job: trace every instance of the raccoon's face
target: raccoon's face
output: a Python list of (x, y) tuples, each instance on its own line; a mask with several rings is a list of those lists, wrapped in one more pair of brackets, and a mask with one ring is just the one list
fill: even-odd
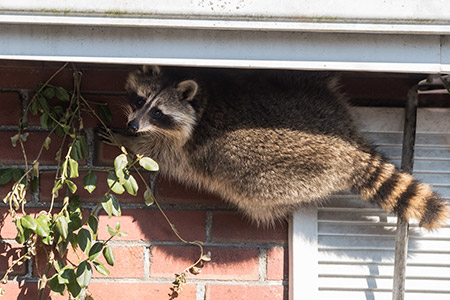
[(157, 67), (149, 68), (145, 66), (143, 70), (138, 70), (130, 74), (126, 87), (129, 98), (130, 113), (128, 116), (128, 127), (131, 132), (136, 133), (148, 133), (153, 132), (185, 140), (191, 136), (192, 131), (197, 119), (196, 112), (192, 106), (192, 102), (197, 94), (198, 86), (196, 82), (192, 80), (187, 80), (179, 82), (174, 82), (164, 78)]

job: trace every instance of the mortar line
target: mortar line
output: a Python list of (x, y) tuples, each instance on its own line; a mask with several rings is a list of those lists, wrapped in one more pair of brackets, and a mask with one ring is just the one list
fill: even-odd
[(261, 247), (260, 249), (259, 247), (259, 281), (265, 282), (266, 280), (267, 282), (267, 271), (268, 253), (267, 248), (265, 248)]
[(212, 221), (213, 223), (212, 217), (212, 213), (210, 209), (209, 209), (207, 210), (206, 211), (205, 229), (206, 237), (205, 242), (207, 243), (211, 243), (212, 239)]

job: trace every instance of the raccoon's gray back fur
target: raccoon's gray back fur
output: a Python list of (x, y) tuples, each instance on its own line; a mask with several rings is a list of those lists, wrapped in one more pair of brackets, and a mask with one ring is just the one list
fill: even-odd
[(117, 136), (131, 151), (152, 157), (159, 163), (162, 175), (172, 177), (191, 186), (202, 188), (218, 194), (237, 207), (253, 220), (266, 224), (287, 216), (300, 204), (318, 201), (337, 191), (352, 190), (360, 194), (362, 198), (377, 204), (387, 211), (399, 213), (408, 219), (412, 217), (418, 219), (421, 225), (430, 229), (438, 227), (447, 219), (447, 209), (444, 201), (425, 184), (415, 181), (410, 175), (400, 172), (370, 145), (361, 138), (352, 121), (345, 99), (337, 91), (335, 78), (330, 74), (307, 72), (281, 71), (245, 71), (165, 68), (161, 71), (155, 67), (136, 71), (130, 74), (126, 88), (130, 95), (129, 127), (137, 136)]

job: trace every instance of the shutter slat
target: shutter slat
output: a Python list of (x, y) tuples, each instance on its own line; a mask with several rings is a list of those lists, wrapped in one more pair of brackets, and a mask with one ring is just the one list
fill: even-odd
[[(319, 299), (378, 299), (392, 299), (392, 282), (394, 258), (394, 245), (396, 221), (395, 215), (389, 214), (349, 193), (344, 192), (332, 196), (318, 209), (319, 289)], [(444, 228), (431, 232), (418, 227), (417, 221), (413, 221), (410, 227), (410, 239), (406, 273), (406, 300), (438, 299), (450, 299), (450, 221)], [(434, 190), (440, 193), (445, 199), (450, 200), (450, 109), (419, 109), (415, 154), (414, 176), (422, 181), (433, 185)], [(380, 145), (378, 149), (399, 166), (400, 162), (403, 124), (403, 108), (380, 108), (362, 107), (355, 109), (355, 118), (362, 126), (364, 136), (375, 144)]]

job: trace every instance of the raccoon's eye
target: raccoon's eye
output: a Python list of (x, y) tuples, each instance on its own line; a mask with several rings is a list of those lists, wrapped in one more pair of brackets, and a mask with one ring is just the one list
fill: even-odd
[(163, 115), (162, 111), (158, 109), (156, 109), (151, 112), (151, 117), (155, 119), (158, 119), (162, 117)]
[(136, 103), (136, 105), (135, 103), (137, 109), (141, 108), (145, 103), (145, 100), (143, 98), (139, 98)]

